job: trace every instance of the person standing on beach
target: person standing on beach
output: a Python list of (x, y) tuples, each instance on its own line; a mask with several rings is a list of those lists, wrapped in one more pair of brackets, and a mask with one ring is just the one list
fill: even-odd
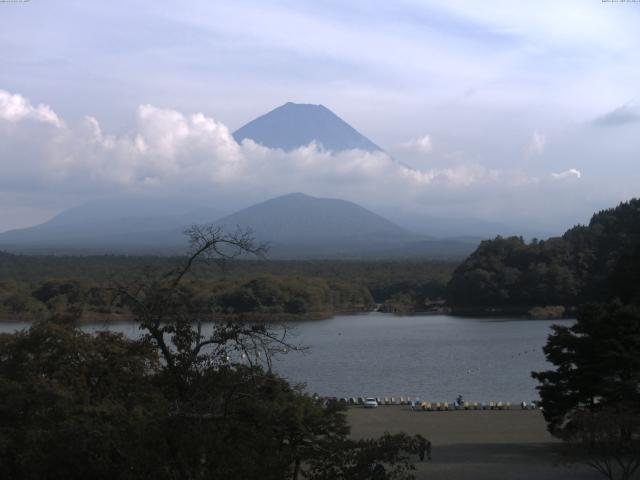
[(421, 434), (416, 435), (418, 442), (418, 453), (420, 461), (424, 461), (425, 453), (427, 454), (427, 459), (431, 461), (431, 442), (423, 437)]

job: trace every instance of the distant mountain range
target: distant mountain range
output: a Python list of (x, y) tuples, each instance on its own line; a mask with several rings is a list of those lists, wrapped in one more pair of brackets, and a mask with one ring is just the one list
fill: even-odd
[(144, 252), (157, 253), (166, 253), (167, 249), (184, 245), (185, 239), (182, 233), (186, 225), (208, 223), (223, 215), (221, 211), (177, 199), (151, 199), (127, 198), (95, 201), (66, 210), (48, 221), (31, 227), (0, 233), (0, 247), (12, 251), (45, 253), (49, 252), (64, 253)]
[(233, 133), (235, 140), (240, 143), (245, 139), (250, 139), (266, 147), (286, 150), (292, 150), (315, 142), (324, 149), (334, 151), (357, 149), (368, 151), (381, 151), (380, 147), (364, 136), (330, 110), (322, 105), (302, 104), (297, 104), (289, 102), (259, 117), (243, 126)]
[(463, 258), (478, 245), (473, 239), (433, 239), (413, 233), (354, 203), (338, 199), (316, 198), (298, 192), (269, 200), (220, 218), (214, 210), (184, 205), (175, 205), (172, 211), (156, 214), (152, 202), (133, 205), (120, 200), (112, 203), (96, 202), (68, 210), (41, 225), (0, 234), (0, 248), (9, 251), (27, 253), (139, 253), (172, 254), (184, 251), (186, 240), (181, 232), (193, 223), (215, 223), (230, 231), (240, 228), (251, 228), (257, 240), (270, 243), (268, 256), (272, 258), (399, 258), (417, 256), (425, 258)]

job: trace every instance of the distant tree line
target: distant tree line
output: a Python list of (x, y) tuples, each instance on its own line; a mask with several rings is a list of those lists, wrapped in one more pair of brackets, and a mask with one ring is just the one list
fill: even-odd
[[(340, 312), (371, 310), (377, 304), (398, 305), (398, 299), (402, 299), (403, 308), (388, 309), (394, 311), (424, 311), (426, 300), (444, 297), (446, 284), (456, 264), (444, 262), (283, 261), (241, 260), (214, 270), (204, 265), (194, 265), (194, 275), (183, 283), (182, 287), (193, 292), (202, 311), (218, 318), (241, 317), (252, 319), (322, 318)], [(108, 286), (116, 279), (134, 278), (173, 268), (180, 262), (176, 257), (130, 257), (114, 256), (70, 257), (13, 255), (0, 252), (0, 317), (12, 319), (38, 319), (53, 314), (72, 314), (85, 319), (125, 319), (132, 314), (127, 304), (113, 298)]]
[[(182, 287), (192, 295), (193, 306), (203, 315), (208, 315), (212, 318), (245, 317), (253, 319), (281, 319), (312, 316), (321, 317), (341, 312), (370, 310), (375, 305), (368, 289), (360, 284), (314, 277), (293, 277), (262, 275), (251, 279), (230, 278), (226, 280), (207, 281), (190, 279)], [(39, 319), (55, 314), (71, 315), (83, 319), (125, 319), (132, 316), (131, 306), (121, 299), (115, 298), (108, 282), (101, 283), (75, 280), (48, 280), (36, 283), (0, 281), (0, 311), (6, 318), (25, 319)]]

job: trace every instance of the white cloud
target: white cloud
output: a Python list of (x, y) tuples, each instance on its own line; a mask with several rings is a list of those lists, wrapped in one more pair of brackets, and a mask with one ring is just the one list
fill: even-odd
[(468, 187), (477, 182), (490, 179), (494, 172), (489, 171), (478, 165), (460, 165), (450, 168), (428, 169), (424, 170), (411, 168), (406, 166), (401, 166), (401, 171), (404, 176), (421, 185), (440, 184), (457, 187)]
[(546, 136), (538, 131), (534, 131), (530, 140), (526, 148), (526, 157), (529, 157), (541, 155), (544, 151), (546, 144)]
[(551, 177), (557, 180), (561, 180), (573, 178), (580, 179), (582, 176), (582, 172), (574, 168), (572, 168), (565, 171), (560, 172), (556, 173), (551, 173)]
[(410, 141), (405, 142), (400, 145), (402, 149), (418, 153), (425, 154), (431, 153), (433, 149), (433, 144), (430, 135), (424, 135), (408, 140)]
[(32, 106), (28, 100), (19, 94), (12, 94), (4, 90), (0, 89), (0, 119), (14, 123), (26, 119), (32, 119), (41, 122), (50, 124), (56, 127), (63, 127), (63, 123), (55, 113), (49, 106), (41, 104), (36, 107)]
[(205, 183), (214, 184), (226, 181), (234, 176), (243, 159), (240, 146), (236, 143), (226, 126), (201, 114), (185, 115), (174, 110), (160, 109), (150, 105), (141, 105), (137, 111), (137, 131), (127, 135), (117, 136), (105, 134), (96, 118), (87, 115), (76, 129), (60, 132), (51, 141), (51, 153), (45, 160), (45, 166), (52, 170), (52, 180), (63, 183), (72, 180), (91, 182), (104, 186), (136, 187), (151, 184), (183, 183), (191, 178), (194, 183)]

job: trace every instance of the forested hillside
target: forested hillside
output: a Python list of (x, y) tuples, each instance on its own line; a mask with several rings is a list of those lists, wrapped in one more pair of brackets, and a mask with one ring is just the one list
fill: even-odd
[(614, 208), (601, 211), (594, 215), (587, 226), (577, 226), (570, 229), (561, 237), (526, 242), (520, 237), (498, 238), (482, 242), (476, 251), (455, 270), (447, 288), (447, 300), (456, 309), (475, 308), (524, 308), (549, 305), (575, 306), (585, 302), (604, 301), (617, 297), (626, 302), (638, 300), (640, 284), (640, 199), (633, 199)]

